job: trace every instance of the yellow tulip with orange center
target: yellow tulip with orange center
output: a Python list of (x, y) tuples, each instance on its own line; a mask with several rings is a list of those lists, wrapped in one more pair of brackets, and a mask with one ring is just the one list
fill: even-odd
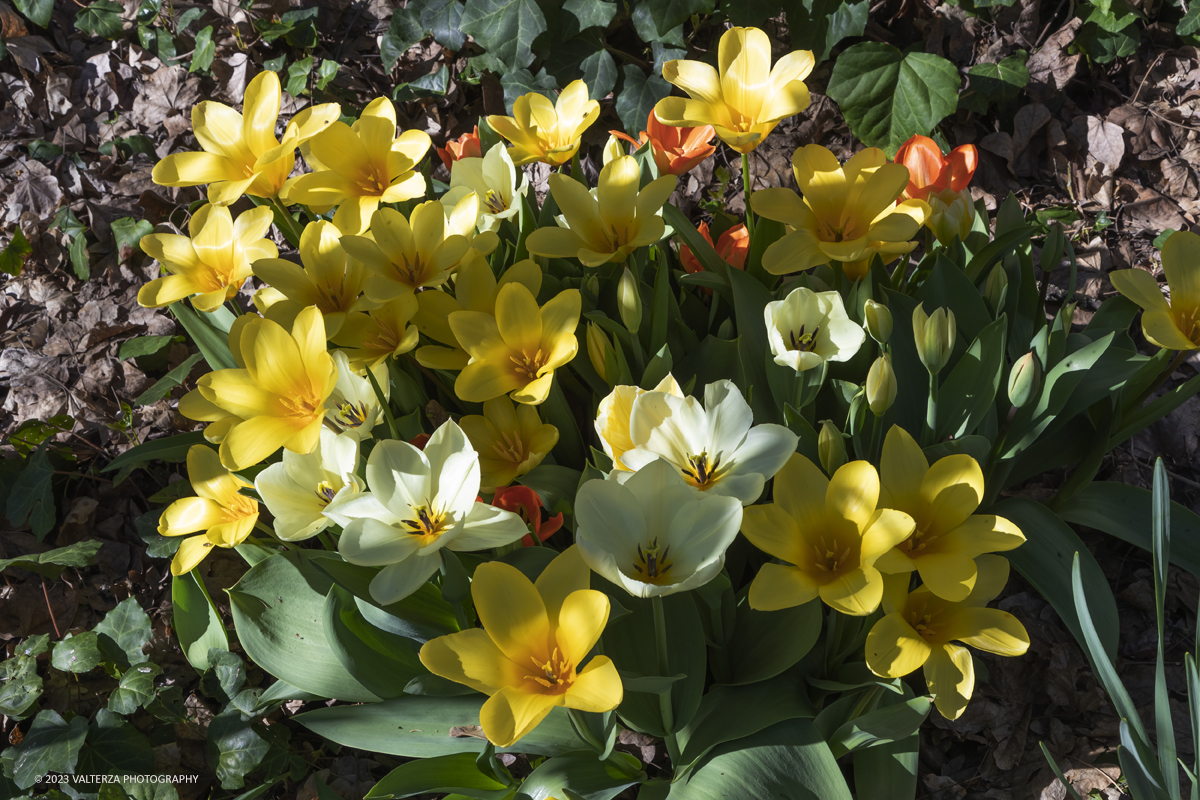
[(309, 453), (316, 447), (325, 413), (325, 401), (333, 391), (337, 378), (337, 369), (327, 350), (323, 317), (317, 308), (309, 307), (298, 314), (290, 333), (272, 320), (253, 317), (240, 328), (239, 349), (244, 368), (212, 371), (199, 379), (197, 391), (207, 403), (239, 419), (227, 432), (220, 444), (221, 462), (230, 469), (237, 470), (256, 464), (282, 447), (297, 453)]
[(449, 315), (449, 324), (456, 338), (470, 356), (470, 361), (457, 378), (454, 389), (459, 398), (467, 402), (483, 402), (508, 393), (518, 403), (537, 405), (546, 400), (554, 378), (554, 370), (570, 362), (579, 350), (575, 332), (581, 312), (582, 297), (577, 289), (565, 289), (539, 309), (534, 295), (523, 284), (512, 282), (501, 288), (496, 296), (495, 315), (474, 311), (458, 311)]
[(570, 162), (579, 148), (582, 134), (599, 116), (599, 103), (590, 99), (587, 85), (581, 80), (575, 80), (562, 91), (554, 103), (539, 93), (532, 92), (517, 98), (513, 104), (513, 116), (492, 115), (487, 117), (488, 124), (501, 136), (512, 144), (509, 154), (516, 167), (539, 161), (554, 167)]
[(369, 309), (373, 304), (361, 295), (368, 272), (358, 260), (349, 257), (340, 242), (341, 234), (331, 222), (319, 220), (305, 227), (298, 245), (303, 269), (290, 261), (274, 258), (263, 258), (253, 264), (254, 275), (283, 295), (285, 299), (271, 304), (267, 316), (288, 328), (304, 307), (316, 306), (323, 314), (327, 337), (334, 338), (351, 312)]
[(431, 146), (430, 136), (420, 130), (409, 130), (396, 137), (397, 120), (394, 107), (388, 99), (380, 97), (371, 102), (352, 126), (336, 120), (308, 143), (307, 159), (316, 171), (296, 178), (286, 189), (286, 200), (319, 209), (339, 207), (332, 221), (342, 232), (358, 234), (367, 229), (371, 216), (382, 203), (397, 203), (423, 196), (426, 190), (426, 180), (416, 167)]
[(652, 181), (639, 191), (640, 169), (634, 157), (622, 156), (612, 160), (601, 170), (595, 195), (573, 178), (560, 174), (552, 174), (549, 179), (550, 190), (562, 213), (558, 227), (541, 228), (528, 235), (527, 246), (531, 254), (556, 258), (576, 258), (586, 266), (595, 267), (611, 261), (622, 261), (637, 248), (658, 242), (663, 236), (666, 228), (659, 213), (676, 186), (675, 176), (663, 176)]
[(855, 281), (865, 276), (872, 258), (878, 253), (885, 265), (915, 248), (913, 239), (930, 213), (927, 203), (914, 199), (897, 202), (909, 183), (909, 171), (902, 165), (891, 163), (880, 148), (865, 148), (842, 165), (831, 151), (819, 145), (808, 145), (795, 151), (792, 161), (793, 171), (802, 195), (781, 186), (756, 191), (750, 200), (756, 214), (788, 225), (788, 234), (768, 247), (763, 256), (763, 267), (772, 274), (783, 274), (810, 269), (831, 262), (841, 262), (846, 275)]
[(295, 164), (295, 148), (318, 134), (339, 117), (340, 107), (335, 103), (312, 106), (298, 113), (287, 125), (282, 143), (274, 137), (281, 101), (281, 90), (278, 74), (264, 70), (246, 85), (241, 114), (226, 106), (212, 101), (203, 101), (194, 106), (191, 113), (193, 132), (203, 151), (171, 154), (161, 159), (152, 169), (152, 179), (157, 185), (181, 187), (209, 184), (208, 199), (215, 205), (229, 205), (244, 194), (270, 199), (279, 194)]
[(998, 596), (1008, 579), (1010, 563), (1002, 556), (985, 555), (978, 558), (978, 579), (969, 595), (957, 603), (937, 597), (924, 585), (908, 593), (908, 575), (888, 576), (882, 604), (885, 615), (871, 629), (865, 643), (866, 663), (875, 674), (887, 678), (902, 677), (922, 667), (927, 686), (940, 713), (947, 719), (958, 719), (973, 693), (975, 678), (971, 653), (956, 641), (987, 652), (1010, 657), (1025, 654), (1030, 643), (1026, 629), (1014, 616), (998, 609), (986, 608), (986, 604)]
[(261, 207), (240, 214), (235, 222), (226, 206), (205, 205), (189, 220), (189, 236), (174, 234), (152, 234), (142, 237), (142, 250), (158, 261), (167, 274), (144, 285), (138, 292), (138, 302), (145, 307), (163, 307), (190, 296), (196, 309), (211, 312), (236, 295), (246, 279), (251, 276), (253, 261), (278, 256), (276, 245), (264, 237), (272, 224), (273, 212), (269, 207)]
[(242, 543), (254, 528), (259, 515), (258, 502), (239, 493), (242, 488), (252, 488), (252, 484), (231, 473), (223, 467), (217, 452), (204, 445), (194, 445), (189, 449), (186, 460), (189, 481), (197, 496), (178, 499), (167, 507), (160, 518), (158, 532), (164, 536), (183, 536), (200, 533), (204, 535), (190, 536), (181, 542), (171, 564), (172, 575), (186, 574), (203, 560), (213, 547), (230, 548)]
[(1143, 308), (1142, 327), (1145, 337), (1155, 345), (1169, 350), (1188, 351), (1200, 348), (1200, 236), (1187, 231), (1178, 231), (1168, 237), (1161, 250), (1162, 266), (1170, 292), (1170, 300), (1164, 297), (1158, 284), (1151, 273), (1139, 269), (1118, 270), (1108, 274), (1116, 290)]
[(480, 486), (485, 490), (507, 486), (518, 477), (527, 473), (539, 464), (558, 442), (559, 432), (555, 426), (543, 423), (536, 409), (527, 405), (515, 405), (505, 395), (483, 402), (483, 415), (466, 415), (458, 422), (479, 455), (481, 473)]
[(432, 673), (490, 695), (480, 710), (480, 722), (487, 739), (499, 747), (510, 747), (530, 732), (557, 706), (587, 712), (605, 712), (616, 708), (623, 699), (622, 681), (611, 659), (600, 654), (587, 659), (607, 624), (611, 604), (604, 593), (590, 589), (590, 573), (576, 545), (556, 557), (533, 583), (517, 568), (495, 561), (482, 564), (475, 570), (470, 591), (482, 626), (435, 638), (421, 647), (420, 660)]
[(364, 263), (369, 271), (364, 287), (367, 297), (376, 302), (385, 302), (403, 294), (411, 294), (423, 288), (439, 286), (445, 282), (472, 248), (486, 255), (495, 247), (499, 237), (489, 231), (469, 241), (465, 233), (474, 231), (479, 199), (473, 193), (465, 196), (454, 208), (448, 218), (440, 201), (430, 201), (416, 205), (408, 219), (399, 212), (386, 207), (372, 214), (370, 235), (346, 235), (340, 240), (348, 253)]
[(525, 259), (512, 265), (497, 279), (488, 263), (479, 252), (470, 249), (454, 274), (454, 294), (444, 291), (425, 291), (416, 295), (418, 310), (412, 321), (421, 333), (448, 346), (424, 345), (414, 353), (418, 363), (428, 368), (458, 371), (468, 364), (470, 357), (459, 343), (449, 323), (449, 316), (458, 311), (475, 311), (494, 316), (498, 290), (509, 283), (520, 283), (535, 297), (539, 293), (543, 275), (541, 268), (532, 259)]
[(875, 468), (865, 460), (846, 463), (827, 479), (819, 467), (803, 456), (795, 453), (774, 479), (774, 503), (745, 507), (741, 530), (754, 546), (786, 563), (765, 563), (751, 585), (748, 598), (752, 609), (777, 610), (801, 605), (817, 598), (839, 612), (854, 616), (867, 616), (878, 607), (884, 592), (884, 578), (874, 565), (878, 558), (909, 537), (914, 529), (913, 519), (904, 512), (876, 507), (881, 487)]
[(877, 560), (876, 567), (884, 573), (908, 574), (917, 571), (926, 587), (937, 596), (953, 602), (964, 601), (977, 581), (976, 558), (982, 554), (1012, 550), (1024, 543), (1025, 537), (1017, 526), (1001, 516), (975, 513), (984, 496), (984, 477), (977, 461), (969, 455), (955, 454), (943, 457), (931, 466), (916, 441), (899, 426), (893, 426), (885, 438), (880, 468), (882, 485), (879, 506), (899, 510), (912, 517), (916, 526), (911, 535)]
[(711, 125), (720, 139), (739, 153), (749, 153), (762, 143), (781, 120), (806, 110), (812, 100), (803, 79), (812, 72), (815, 62), (812, 51), (793, 51), (771, 66), (771, 43), (766, 33), (756, 28), (732, 27), (723, 34), (718, 47), (717, 69), (701, 61), (677, 60), (665, 62), (662, 71), (663, 78), (686, 92), (689, 98), (668, 97), (655, 104), (654, 113), (662, 123), (676, 127)]
[(356, 370), (378, 365), (390, 356), (398, 356), (415, 349), (419, 339), (419, 331), (411, 322), (417, 310), (417, 300), (412, 294), (399, 296), (366, 312), (353, 312), (347, 315), (344, 323), (336, 336), (332, 337), (337, 345), (344, 347), (351, 367)]

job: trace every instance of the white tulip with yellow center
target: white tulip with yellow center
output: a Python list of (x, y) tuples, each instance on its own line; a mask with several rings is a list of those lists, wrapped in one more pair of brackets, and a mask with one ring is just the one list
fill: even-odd
[[(504, 143), (495, 144), (482, 158), (462, 158), (455, 161), (451, 171), (450, 189), (441, 200), (446, 207), (455, 207), (463, 197), (473, 191), (479, 199), (477, 228), (481, 231), (496, 231), (504, 219), (512, 219), (518, 214), (520, 207), (520, 198), (527, 194), (529, 185), (528, 175), (518, 172)], [(521, 179), (518, 184), (518, 173)]]
[(660, 596), (697, 588), (708, 583), (723, 567), (726, 550), (736, 537), (742, 521), (742, 507), (738, 498), (703, 492), (686, 482), (670, 464), (661, 460), (652, 462), (636, 472), (612, 471), (606, 480), (590, 480), (580, 487), (576, 501), (576, 541), (590, 569), (638, 598)]
[(338, 434), (326, 428), (321, 430), (319, 446), (310, 454), (300, 454), (285, 450), (282, 462), (269, 466), (256, 477), (255, 486), (264, 503), (275, 517), (274, 529), (277, 536), (284, 541), (299, 541), (313, 537), (331, 525), (332, 521), (324, 515), (325, 508), (340, 495), (362, 491), (356, 474), (359, 458), (359, 440), (351, 434)]
[[(332, 350), (331, 354), (338, 368), (338, 378), (333, 391), (326, 401), (326, 416), (340, 432), (351, 435), (359, 442), (371, 437), (374, 427), (382, 421), (383, 415), (378, 398), (364, 370), (357, 372), (352, 368), (345, 350)], [(390, 397), (390, 382), (386, 360), (371, 367), (375, 378), (386, 398)]]
[(369, 456), (365, 473), (369, 491), (343, 495), (325, 509), (325, 515), (345, 528), (339, 540), (339, 553), (351, 564), (384, 568), (370, 581), (371, 596), (384, 606), (409, 596), (438, 571), (443, 546), (455, 551), (481, 550), (512, 543), (528, 533), (527, 524), (516, 514), (476, 501), (480, 487), (479, 457), (455, 422), (447, 421), (434, 432), (423, 451), (405, 441), (387, 440), (378, 443)]
[(798, 437), (785, 427), (775, 424), (753, 425), (753, 412), (732, 381), (720, 380), (706, 386), (703, 405), (693, 397), (679, 397), (659, 391), (643, 393), (632, 404), (629, 429), (633, 448), (621, 454), (626, 469), (638, 470), (659, 458), (673, 465), (688, 483), (702, 490), (738, 498), (744, 506), (751, 504), (761, 495), (766, 481), (777, 473), (796, 450)]
[(802, 372), (814, 368), (827, 361), (847, 361), (857, 353), (865, 339), (864, 329), (848, 318), (839, 292), (817, 292), (801, 287), (789, 293), (785, 299), (767, 304), (764, 313), (768, 337), (775, 363)]

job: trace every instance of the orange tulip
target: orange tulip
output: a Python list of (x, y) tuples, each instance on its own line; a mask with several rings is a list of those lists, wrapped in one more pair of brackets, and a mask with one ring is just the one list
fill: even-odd
[[(720, 257), (729, 265), (743, 270), (749, 247), (749, 234), (744, 224), (737, 224), (720, 235), (714, 247)], [(680, 251), (680, 259), (687, 273), (697, 273), (705, 270), (688, 246), (682, 245)], [(697, 227), (698, 231), (711, 246), (713, 243), (706, 223), (702, 222)]]
[(908, 168), (910, 177), (902, 199), (917, 199), (928, 202), (929, 197), (948, 189), (957, 192), (964, 190), (970, 182), (978, 163), (978, 152), (974, 145), (968, 144), (954, 148), (947, 157), (936, 142), (928, 137), (915, 135), (902, 145), (893, 161)]
[(455, 140), (449, 140), (444, 148), (436, 148), (437, 154), (448, 170), (452, 169), (454, 162), (463, 158), (482, 158), (482, 153), (478, 127), (475, 126), (473, 132), (463, 134)]
[(640, 148), (649, 137), (653, 156), (660, 174), (684, 175), (715, 152), (716, 146), (709, 143), (715, 135), (714, 127), (707, 125), (696, 127), (671, 127), (660, 122), (652, 109), (648, 117), (647, 130), (640, 133), (639, 139), (635, 140), (628, 134), (614, 130), (610, 133)]

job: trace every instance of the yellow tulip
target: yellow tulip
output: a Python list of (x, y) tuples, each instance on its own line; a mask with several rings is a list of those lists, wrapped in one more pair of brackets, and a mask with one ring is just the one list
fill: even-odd
[(203, 311), (213, 311), (235, 295), (252, 272), (252, 263), (259, 259), (276, 257), (279, 253), (274, 243), (264, 237), (272, 224), (273, 212), (266, 206), (241, 213), (235, 222), (227, 207), (206, 204), (189, 221), (189, 236), (174, 234), (150, 234), (141, 239), (141, 248), (159, 263), (168, 274), (149, 282), (138, 291), (138, 302), (145, 307), (163, 307), (191, 296), (194, 307)]
[(230, 548), (242, 543), (253, 530), (259, 515), (258, 502), (240, 494), (240, 490), (254, 485), (225, 470), (216, 452), (205, 445), (194, 445), (189, 449), (186, 460), (189, 480), (197, 496), (181, 498), (168, 505), (160, 518), (158, 532), (164, 536), (182, 536), (203, 532), (203, 536), (192, 536), (182, 541), (172, 561), (171, 570), (173, 575), (183, 575), (199, 564), (213, 547)]
[(507, 486), (518, 477), (538, 466), (557, 443), (560, 434), (555, 426), (543, 423), (536, 409), (527, 405), (514, 406), (511, 400), (503, 395), (483, 403), (483, 415), (468, 415), (461, 418), (459, 424), (478, 453), (481, 471), (480, 486), (485, 490)]
[(350, 312), (368, 309), (373, 305), (362, 296), (363, 286), (367, 278), (367, 269), (358, 261), (349, 257), (340, 243), (340, 233), (331, 222), (320, 220), (306, 225), (300, 240), (299, 253), (303, 268), (289, 261), (273, 258), (259, 259), (253, 266), (255, 276), (283, 295), (284, 299), (270, 305), (270, 317), (285, 327), (290, 327), (297, 314), (305, 307), (316, 306), (323, 314), (327, 337), (334, 338)]
[(739, 153), (750, 153), (765, 139), (781, 120), (806, 110), (810, 103), (810, 94), (803, 81), (812, 71), (815, 61), (811, 51), (793, 51), (771, 66), (771, 45), (766, 33), (756, 28), (732, 27), (723, 34), (719, 44), (717, 69), (699, 61), (681, 60), (668, 61), (663, 66), (663, 77), (670, 83), (685, 91), (691, 98), (667, 97), (656, 104), (654, 113), (663, 124), (677, 127), (711, 125), (720, 139)]
[(310, 162), (317, 171), (298, 177), (286, 190), (286, 200), (320, 209), (339, 207), (332, 222), (345, 233), (360, 233), (366, 230), (371, 217), (381, 203), (397, 203), (423, 196), (426, 190), (425, 178), (415, 167), (431, 146), (430, 136), (420, 130), (409, 130), (396, 137), (396, 115), (391, 101), (381, 97), (371, 102), (352, 126), (335, 121), (309, 142)]
[(673, 175), (655, 179), (639, 192), (640, 169), (634, 157), (622, 156), (611, 161), (601, 170), (595, 196), (577, 181), (563, 174), (551, 174), (549, 181), (550, 190), (562, 213), (562, 227), (548, 227), (535, 230), (526, 240), (530, 253), (547, 257), (576, 258), (584, 265), (594, 267), (613, 261), (622, 261), (638, 247), (649, 245), (661, 239), (666, 229), (659, 212), (674, 190), (677, 180)]
[(564, 290), (540, 308), (532, 293), (524, 285), (513, 282), (500, 289), (496, 298), (495, 315), (474, 311), (456, 311), (448, 316), (449, 324), (455, 336), (472, 358), (456, 379), (455, 392), (465, 402), (482, 402), (508, 393), (515, 402), (534, 405), (544, 402), (552, 385), (555, 370), (573, 359), (579, 349), (575, 332), (581, 311), (581, 294), (575, 289)]
[(881, 677), (898, 678), (923, 667), (926, 683), (940, 713), (947, 719), (958, 719), (974, 691), (973, 659), (966, 648), (953, 642), (958, 641), (984, 651), (1004, 656), (1019, 656), (1026, 652), (1030, 643), (1027, 631), (1016, 617), (997, 609), (986, 608), (986, 604), (997, 596), (1007, 581), (1010, 563), (1002, 556), (980, 556), (978, 560), (978, 578), (972, 591), (962, 602), (954, 603), (938, 597), (924, 585), (909, 594), (907, 576), (888, 576), (883, 601), (884, 616), (870, 629), (865, 646), (866, 663), (873, 672)]
[(606, 365), (609, 352), (616, 358), (611, 340), (597, 324), (588, 322), (586, 336), (588, 356), (593, 368), (601, 380), (612, 385), (612, 381), (606, 376)]
[(241, 420), (231, 426), (220, 445), (221, 462), (230, 469), (237, 470), (256, 464), (282, 447), (297, 453), (307, 454), (316, 447), (325, 412), (325, 402), (334, 389), (338, 372), (327, 350), (323, 319), (318, 308), (310, 307), (299, 313), (290, 333), (273, 321), (253, 317), (239, 329), (239, 347), (244, 368), (212, 371), (198, 379), (198, 389), (202, 399)]
[(418, 310), (412, 321), (420, 332), (448, 346), (427, 345), (418, 349), (415, 354), (418, 363), (428, 368), (456, 371), (462, 370), (471, 358), (459, 343), (449, 324), (449, 315), (457, 311), (477, 311), (494, 316), (497, 290), (512, 282), (524, 285), (535, 298), (539, 293), (543, 275), (541, 268), (532, 260), (528, 259), (515, 263), (497, 280), (486, 260), (476, 250), (469, 250), (454, 274), (454, 296), (444, 291), (425, 291), (416, 295)]
[(501, 136), (513, 145), (509, 152), (516, 166), (542, 161), (554, 167), (570, 161), (578, 150), (583, 132), (595, 122), (599, 115), (599, 103), (589, 99), (587, 86), (581, 79), (567, 85), (553, 105), (544, 95), (532, 92), (517, 98), (513, 104), (513, 117), (493, 115), (487, 117), (488, 124)]
[(1143, 309), (1142, 328), (1146, 339), (1162, 348), (1179, 351), (1186, 351), (1200, 348), (1200, 235), (1180, 230), (1168, 237), (1161, 250), (1162, 266), (1170, 291), (1170, 300), (1165, 299), (1157, 282), (1149, 272), (1135, 269), (1113, 271), (1109, 276), (1115, 288)]
[(944, 369), (953, 353), (957, 334), (957, 327), (954, 312), (947, 307), (939, 307), (931, 314), (925, 313), (921, 302), (913, 311), (912, 322), (914, 340), (919, 357), (931, 375), (937, 375)]
[[(600, 402), (594, 426), (605, 453), (612, 459), (615, 469), (623, 471), (633, 471), (622, 462), (622, 456), (636, 447), (632, 439), (630, 425), (634, 402), (648, 391), (632, 385), (619, 385), (614, 387), (613, 391)], [(678, 398), (684, 398), (682, 390), (672, 375), (668, 374), (652, 391), (666, 393)]]
[(295, 165), (295, 147), (315, 136), (339, 117), (339, 104), (326, 104), (309, 107), (293, 117), (286, 129), (282, 146), (274, 134), (281, 101), (280, 83), (276, 72), (263, 71), (247, 84), (241, 114), (218, 102), (202, 101), (192, 108), (193, 132), (203, 151), (172, 154), (158, 161), (152, 172), (153, 182), (165, 186), (193, 186), (208, 183), (208, 200), (215, 205), (229, 205), (245, 194), (266, 199), (278, 195)]
[(915, 521), (915, 528), (909, 536), (876, 562), (877, 569), (885, 573), (909, 573), (917, 571), (926, 587), (937, 596), (953, 602), (963, 601), (975, 586), (977, 575), (975, 559), (982, 554), (1012, 550), (1025, 542), (1025, 537), (1016, 525), (1002, 517), (975, 513), (984, 496), (984, 478), (979, 465), (971, 456), (963, 454), (945, 456), (930, 466), (918, 443), (899, 426), (893, 426), (885, 438), (880, 467), (882, 486), (879, 506), (903, 511)]
[(352, 369), (358, 370), (379, 364), (390, 356), (399, 356), (416, 348), (419, 337), (418, 329), (410, 323), (417, 311), (417, 300), (412, 294), (400, 296), (367, 312), (350, 312), (337, 335), (333, 337), (335, 344), (345, 348)]
[(883, 595), (883, 577), (874, 565), (877, 559), (911, 534), (915, 524), (910, 516), (900, 511), (877, 508), (880, 481), (874, 467), (866, 461), (856, 461), (843, 465), (828, 480), (817, 465), (796, 453), (775, 477), (774, 503), (745, 507), (742, 531), (753, 545), (786, 563), (766, 563), (750, 585), (749, 600), (752, 609), (777, 610), (801, 605), (819, 597), (824, 603), (844, 614), (865, 617), (877, 608)]
[(929, 208), (922, 200), (897, 201), (908, 185), (908, 168), (889, 162), (882, 150), (868, 147), (851, 157), (843, 167), (831, 151), (819, 145), (808, 145), (795, 151), (792, 161), (794, 174), (803, 198), (791, 189), (776, 187), (754, 192), (751, 201), (754, 211), (761, 216), (786, 224), (790, 232), (767, 248), (763, 255), (763, 267), (773, 275), (810, 269), (833, 261), (841, 262), (846, 275), (855, 280), (865, 276), (874, 255), (878, 254), (886, 265), (916, 247), (911, 240), (925, 222)]
[(490, 695), (480, 711), (480, 722), (487, 739), (499, 747), (510, 747), (535, 728), (555, 706), (589, 712), (604, 712), (616, 708), (624, 698), (621, 680), (611, 659), (600, 654), (583, 664), (607, 624), (610, 607), (606, 594), (589, 588), (590, 571), (574, 545), (553, 560), (534, 583), (513, 566), (495, 561), (482, 564), (475, 571), (471, 585), (472, 597), (482, 626), (430, 640), (420, 650), (420, 660), (432, 673)]
[[(351, 255), (364, 263), (369, 272), (364, 286), (367, 297), (376, 302), (385, 302), (403, 294), (411, 294), (422, 288), (439, 286), (445, 282), (474, 245), (461, 231), (449, 223), (440, 201), (429, 201), (415, 206), (408, 220), (399, 212), (385, 207), (372, 214), (370, 236), (350, 235), (342, 237), (341, 243)], [(469, 218), (466, 230), (473, 231), (478, 198), (472, 192), (459, 203), (465, 213), (450, 220), (457, 225)], [(494, 232), (479, 235), (476, 241), (482, 246), (499, 242)]]

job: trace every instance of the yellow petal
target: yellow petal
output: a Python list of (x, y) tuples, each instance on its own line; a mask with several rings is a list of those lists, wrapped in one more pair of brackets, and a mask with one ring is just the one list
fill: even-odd
[[(532, 356), (538, 350), (542, 340), (542, 323), (537, 302), (526, 288), (519, 284), (511, 284), (498, 291), (496, 305), (496, 324), (501, 336), (510, 349)], [(466, 341), (460, 336), (460, 341)]]
[(977, 578), (974, 588), (964, 604), (976, 606), (983, 606), (994, 599), (1000, 594), (1007, 582), (1010, 572), (1010, 562), (1003, 556), (987, 554), (978, 556), (975, 560), (977, 569)]
[(243, 136), (242, 116), (228, 106), (211, 101), (202, 101), (192, 108), (193, 133), (203, 150), (226, 157), (237, 164), (253, 164), (256, 159), (246, 146)]
[(559, 611), (567, 597), (573, 593), (590, 588), (590, 571), (586, 564), (578, 547), (573, 545), (552, 560), (535, 582), (535, 586), (543, 601), (552, 631), (558, 627)]
[(663, 64), (662, 75), (665, 80), (683, 90), (693, 99), (712, 104), (721, 103), (721, 80), (716, 70), (711, 66), (700, 61), (688, 60), (672, 60)]
[(811, 601), (818, 596), (818, 586), (810, 576), (798, 568), (778, 564), (768, 563), (763, 565), (751, 584), (748, 600), (752, 609), (763, 611), (774, 611), (798, 606)]
[(533, 583), (514, 567), (501, 562), (489, 562), (479, 566), (475, 571), (471, 586), (472, 595), (481, 623), (498, 648), (511, 660), (522, 666), (530, 662), (531, 657), (539, 658), (543, 664), (549, 657), (548, 647), (550, 630), (545, 606)]
[(1149, 341), (1161, 347), (1174, 350), (1191, 350), (1200, 345), (1192, 341), (1179, 329), (1171, 312), (1161, 311), (1145, 311), (1142, 315), (1142, 324), (1143, 332)]
[(873, 673), (882, 677), (893, 678), (907, 675), (924, 665), (930, 654), (932, 648), (909, 624), (901, 613), (889, 613), (877, 622), (871, 629), (866, 639), (865, 650), (866, 663)]
[(882, 575), (871, 566), (864, 566), (859, 569), (853, 570), (824, 585), (820, 586), (819, 593), (823, 602), (840, 612), (852, 616), (865, 616), (875, 611), (879, 606), (882, 599), (884, 585)]
[(527, 238), (526, 243), (530, 253), (551, 258), (575, 258), (586, 246), (585, 242), (573, 231), (569, 229), (548, 227), (535, 230)]
[(240, 169), (232, 162), (223, 156), (205, 152), (189, 152), (168, 155), (159, 161), (152, 170), (152, 179), (156, 184), (166, 186), (192, 186), (220, 181), (237, 180), (245, 177)]
[(470, 687), (485, 694), (493, 694), (505, 686), (519, 685), (523, 677), (516, 665), (501, 652), (483, 629), (475, 628), (436, 638), (425, 643), (420, 650), (420, 660), (425, 667), (438, 676)]
[(1161, 255), (1164, 273), (1170, 287), (1172, 307), (1181, 312), (1192, 311), (1200, 307), (1200, 236), (1189, 231), (1179, 231), (1169, 236), (1163, 245)]
[(843, 519), (853, 522), (861, 531), (874, 516), (879, 493), (879, 478), (874, 467), (868, 461), (855, 461), (844, 465), (837, 470), (832, 477), (826, 492), (825, 511), (826, 518)]
[(754, 546), (774, 557), (795, 565), (807, 564), (807, 559), (804, 552), (807, 546), (794, 519), (789, 515), (779, 503), (747, 506), (743, 511), (741, 531)]
[[(635, 158), (628, 156), (624, 156), (611, 160), (601, 171), (596, 193), (601, 218), (616, 231), (625, 230), (631, 227), (635, 214), (640, 178), (640, 169)], [(595, 242), (597, 237), (587, 236), (591, 241)]]
[(946, 628), (954, 630), (952, 635), (948, 630), (947, 635), (972, 647), (999, 655), (1010, 657), (1023, 655), (1028, 649), (1030, 642), (1027, 631), (1019, 620), (1013, 615), (998, 609), (979, 607), (970, 607), (959, 610)]
[(924, 666), (924, 673), (929, 692), (933, 694), (938, 711), (946, 718), (952, 720), (957, 719), (965, 708), (974, 690), (974, 674), (973, 663), (970, 653), (963, 647), (952, 644), (934, 647)]
[(863, 564), (871, 564), (877, 558), (908, 538), (915, 529), (915, 522), (908, 514), (892, 509), (882, 509), (877, 511), (863, 535), (860, 553)]
[(814, 463), (802, 455), (793, 454), (775, 477), (774, 501), (794, 520), (800, 531), (822, 529), (825, 521), (825, 505), (829, 481)]
[(917, 514), (920, 506), (921, 488), (924, 477), (928, 469), (928, 462), (916, 440), (898, 425), (893, 425), (885, 438), (880, 465), (881, 494), (880, 505), (900, 510), (913, 515)]
[(577, 676), (575, 681), (565, 693), (565, 705), (570, 708), (588, 712), (602, 713), (616, 708), (623, 700), (623, 686), (617, 670), (611, 659), (605, 656), (595, 656)]
[(506, 687), (500, 690), (485, 702), (480, 711), (480, 723), (488, 739), (498, 747), (510, 747), (535, 728), (555, 706), (561, 704), (563, 695), (555, 696)]
[(296, 427), (289, 419), (267, 416), (257, 416), (243, 421), (235, 425), (221, 443), (220, 453), (222, 464), (232, 470), (240, 470), (260, 462), (281, 448), (296, 432)]
[[(884, 211), (895, 207), (895, 202), (908, 184), (909, 173), (905, 166), (891, 163), (884, 163), (870, 175), (857, 191), (852, 193), (846, 209), (848, 228), (853, 230), (855, 235), (864, 235), (875, 221)], [(849, 179), (849, 164), (846, 170)]]
[(264, 70), (247, 85), (243, 100), (243, 136), (249, 150), (257, 156), (275, 147), (278, 143), (274, 134), (281, 101), (281, 91), (279, 78), (275, 72)]
[(983, 499), (984, 487), (984, 478), (978, 463), (973, 457), (963, 454), (955, 454), (940, 459), (931, 466), (921, 482), (920, 495), (920, 517), (925, 524), (924, 530), (936, 536), (946, 533), (962, 524), (973, 514)]
[(607, 624), (610, 607), (608, 597), (602, 592), (589, 589), (584, 589), (572, 593), (565, 598), (559, 611), (557, 626), (554, 631), (554, 637), (563, 656), (572, 663), (578, 664), (583, 660), (595, 645)]
[(1147, 311), (1168, 311), (1170, 307), (1160, 288), (1158, 283), (1150, 273), (1139, 269), (1129, 269), (1110, 272), (1108, 277), (1117, 291)]
[(795, 151), (792, 162), (794, 174), (805, 201), (820, 220), (836, 225), (840, 222), (849, 189), (841, 164), (833, 153), (823, 146), (811, 144)]
[(1014, 549), (1024, 543), (1025, 537), (1018, 527), (1007, 519), (992, 515), (972, 515), (962, 524), (945, 535), (942, 539), (948, 539), (957, 547), (972, 557), (987, 553), (1002, 552)]
[(975, 585), (977, 574), (976, 566), (972, 557), (960, 552), (937, 552), (917, 557), (913, 559), (925, 587), (936, 596), (948, 601), (957, 603), (966, 599)]
[(224, 510), (220, 504), (210, 499), (199, 497), (185, 497), (172, 502), (163, 512), (159, 522), (158, 533), (164, 536), (180, 536), (205, 531), (221, 522), (224, 518)]
[(213, 548), (213, 544), (203, 535), (198, 535), (182, 540), (171, 564), (172, 575), (177, 576), (185, 574), (190, 571), (202, 561)]
[(765, 32), (758, 29), (733, 27), (723, 34), (719, 43), (718, 68), (721, 78), (722, 100), (748, 120), (758, 120), (765, 93), (770, 81), (771, 53), (770, 42)]
[(763, 268), (772, 275), (779, 275), (806, 270), (829, 262), (829, 258), (821, 249), (818, 241), (810, 230), (798, 229), (773, 242), (763, 254)]

